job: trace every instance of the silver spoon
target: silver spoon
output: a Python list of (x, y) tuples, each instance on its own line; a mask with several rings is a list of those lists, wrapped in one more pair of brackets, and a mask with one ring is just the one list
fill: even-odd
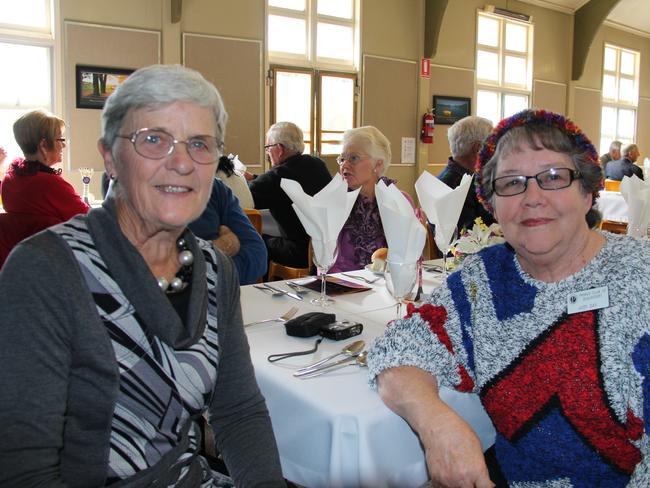
[(340, 355), (349, 356), (351, 357), (359, 355), (361, 351), (365, 348), (365, 343), (363, 340), (359, 340), (345, 346), (340, 352), (336, 353), (308, 366), (301, 368), (294, 373), (294, 376), (298, 376), (312, 372), (316, 369), (321, 365)]
[(342, 366), (336, 369), (341, 369), (346, 366), (353, 366), (357, 365), (360, 367), (367, 367), (367, 351), (363, 351), (355, 357), (354, 357), (352, 361), (348, 358), (343, 359), (334, 363), (304, 374), (299, 376), (300, 379), (306, 379), (318, 376), (325, 373), (329, 372), (331, 368), (342, 364)]
[(308, 293), (312, 290), (305, 288), (302, 287), (302, 286), (292, 282), (286, 282), (286, 285), (293, 289), (294, 291), (300, 295), (303, 295)]

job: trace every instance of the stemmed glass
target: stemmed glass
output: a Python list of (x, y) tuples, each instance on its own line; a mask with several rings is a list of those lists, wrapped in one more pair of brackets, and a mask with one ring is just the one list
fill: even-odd
[(399, 262), (388, 260), (384, 275), (388, 291), (397, 301), (397, 318), (402, 318), (402, 306), (405, 298), (411, 294), (416, 284), (418, 276), (418, 262)]
[(326, 279), (327, 273), (336, 260), (338, 253), (337, 241), (324, 242), (315, 240), (312, 239), (313, 257), (314, 264), (316, 265), (318, 275), (321, 281), (321, 292), (319, 297), (311, 300), (311, 303), (323, 307), (327, 307), (335, 301), (326, 295)]
[(454, 227), (436, 229), (434, 239), (438, 247), (443, 253), (443, 276), (447, 277), (448, 273), (447, 263), (448, 255), (451, 250), (452, 244), (456, 241), (458, 234), (457, 229), (453, 223)]
[(92, 176), (94, 172), (93, 168), (82, 167), (78, 169), (81, 175), (82, 180), (83, 188), (82, 198), (85, 203), (90, 204), (89, 197), (89, 188)]

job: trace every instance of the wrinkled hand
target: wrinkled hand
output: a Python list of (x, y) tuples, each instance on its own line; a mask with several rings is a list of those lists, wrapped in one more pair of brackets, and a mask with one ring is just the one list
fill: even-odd
[(472, 430), (463, 419), (453, 412), (437, 418), (435, 424), (431, 426), (427, 432), (421, 432), (420, 436), (424, 446), (426, 459), (433, 486), (449, 488), (491, 488), (495, 486), (490, 479), (487, 467), (485, 463), (480, 441)]
[(253, 174), (247, 171), (244, 171), (243, 175), (247, 182), (248, 181), (252, 181), (255, 177), (256, 175)]
[(213, 241), (213, 245), (227, 255), (232, 257), (238, 254), (240, 249), (240, 242), (237, 236), (225, 225), (221, 225), (219, 228), (219, 237)]

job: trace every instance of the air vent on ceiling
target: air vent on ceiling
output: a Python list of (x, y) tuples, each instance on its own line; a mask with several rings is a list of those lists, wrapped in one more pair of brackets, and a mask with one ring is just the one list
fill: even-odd
[(487, 5), (484, 7), (484, 11), (498, 15), (504, 16), (524, 22), (532, 22), (532, 16), (530, 15), (520, 13), (511, 11), (503, 8), (497, 7), (493, 5)]

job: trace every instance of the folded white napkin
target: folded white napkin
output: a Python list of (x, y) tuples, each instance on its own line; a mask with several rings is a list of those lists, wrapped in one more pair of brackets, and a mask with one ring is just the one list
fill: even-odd
[(426, 239), (426, 230), (416, 216), (412, 205), (397, 187), (396, 185), (386, 185), (381, 179), (375, 186), (375, 194), (388, 247), (388, 260), (400, 262), (417, 262), (421, 255)]
[(312, 245), (314, 253), (314, 260), (318, 266), (329, 268), (335, 260), (338, 236), (350, 213), (359, 193), (360, 189), (348, 193), (348, 185), (338, 173), (325, 187), (312, 197), (304, 192), (298, 181), (282, 178), (280, 185), (293, 202), (293, 207), (306, 232), (312, 239)]
[(244, 173), (247, 169), (246, 165), (242, 163), (240, 159), (239, 160), (238, 155), (232, 155), (231, 152), (228, 156), (229, 159), (231, 159), (234, 165), (235, 170), (240, 171), (238, 172)]
[(468, 192), (472, 183), (472, 176), (464, 174), (458, 187), (453, 189), (425, 170), (414, 184), (420, 203), (426, 214), (428, 221), (435, 226), (435, 241), (439, 249), (443, 252), (447, 249), (453, 238), (455, 229)]
[(628, 235), (639, 237), (645, 236), (650, 222), (650, 182), (642, 180), (635, 175), (631, 177), (624, 176), (621, 182), (620, 191), (628, 206)]

